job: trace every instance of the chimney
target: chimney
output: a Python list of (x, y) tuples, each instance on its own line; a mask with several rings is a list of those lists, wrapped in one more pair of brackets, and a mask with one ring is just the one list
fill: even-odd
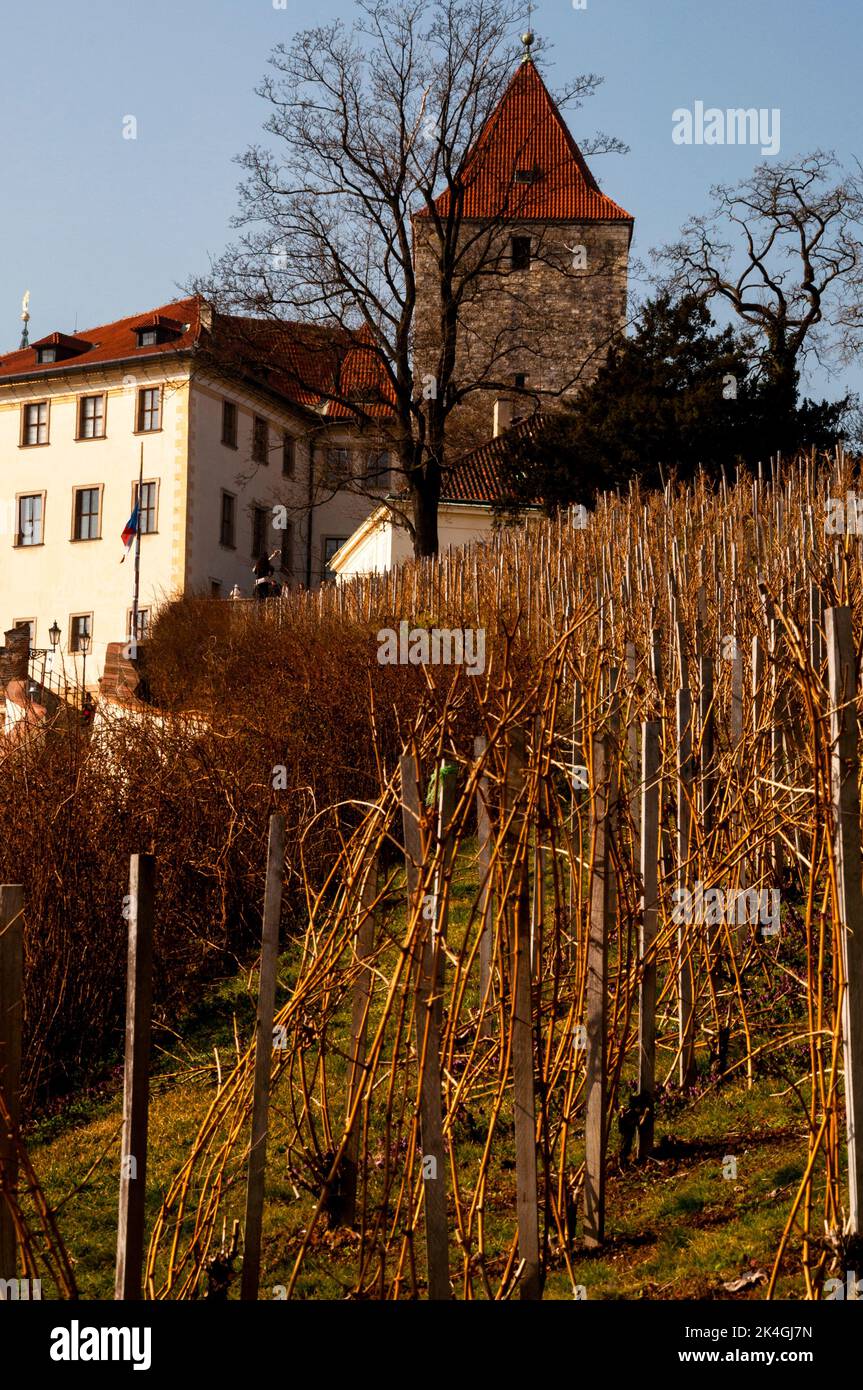
[(4, 634), (6, 638), (6, 646), (0, 646), (0, 702), (3, 697), (3, 692), (10, 681), (26, 681), (26, 675), (31, 657), (31, 635), (26, 627), (13, 627)]
[(512, 400), (507, 398), (496, 398), (494, 402), (493, 427), (493, 437), (497, 438), (511, 426), (514, 409), (514, 404)]

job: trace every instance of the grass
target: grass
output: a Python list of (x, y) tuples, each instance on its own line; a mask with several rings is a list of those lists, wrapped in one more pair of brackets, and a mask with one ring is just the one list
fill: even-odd
[[(573, 1266), (576, 1283), (584, 1285), (589, 1299), (727, 1297), (720, 1285), (756, 1267), (768, 1271), (801, 1170), (805, 1139), (802, 1125), (790, 1123), (788, 1105), (763, 1081), (749, 1091), (735, 1084), (664, 1124), (661, 1112), (657, 1127), (658, 1155), (642, 1168), (620, 1168), (612, 1157), (607, 1200), (608, 1247), (598, 1254), (579, 1254)], [(121, 1101), (117, 1095), (95, 1102), (89, 1119), (79, 1115), (47, 1139), (31, 1139), (33, 1159), (50, 1201), (56, 1205), (76, 1188), (59, 1212), (59, 1227), (73, 1256), (81, 1295), (86, 1298), (110, 1297), (113, 1289)], [(155, 1079), (151, 1105), (147, 1216), (153, 1217), (173, 1175), (186, 1153), (215, 1088), (215, 1059), (202, 1048), (189, 1056), (190, 1074)], [(287, 1280), (296, 1240), (290, 1235), (311, 1211), (310, 1198), (295, 1189), (283, 1172), (283, 1147), (276, 1138), (270, 1149), (264, 1232), (262, 1297)], [(355, 1235), (323, 1230), (296, 1289), (300, 1297), (342, 1297), (351, 1277)], [(490, 1202), (489, 1241), (512, 1226), (513, 1204), (499, 1199)], [(226, 1008), (251, 1001), (225, 986), (213, 995), (213, 1026), (226, 1025)], [(548, 1279), (545, 1297), (565, 1299), (574, 1296), (565, 1270), (560, 1263)], [(800, 1296), (799, 1276), (790, 1268), (779, 1280), (779, 1297)], [(737, 1158), (737, 1180), (723, 1177), (723, 1159), (730, 1154)]]
[[(774, 1078), (763, 1077), (749, 1091), (742, 1080), (729, 1081), (689, 1102), (670, 1090), (657, 1111), (655, 1156), (644, 1166), (620, 1166), (615, 1135), (610, 1145), (606, 1246), (598, 1253), (579, 1252), (573, 1262), (573, 1277), (589, 1299), (728, 1298), (722, 1284), (758, 1269), (768, 1272), (804, 1163), (806, 1135), (798, 1104)], [(28, 1136), (34, 1163), (73, 1259), (82, 1298), (109, 1298), (113, 1291), (121, 1110), (117, 1069), (105, 1087), (35, 1125)], [(211, 987), (174, 1036), (164, 1035), (152, 1075), (148, 1169), (148, 1222), (152, 1222), (171, 1181), (183, 1161), (222, 1076), (226, 1076), (254, 1029), (256, 976), (246, 972)], [(286, 1165), (286, 1118), (278, 1092), (272, 1106), (264, 1229), (261, 1297), (273, 1297), (289, 1277), (302, 1229), (313, 1210), (311, 1194), (296, 1185)], [(352, 1230), (321, 1228), (314, 1236), (295, 1291), (300, 1298), (343, 1298), (352, 1285), (358, 1237)], [(514, 1147), (504, 1125), (495, 1154), (495, 1179), (486, 1204), (486, 1247), (492, 1251), (505, 1251), (514, 1233), (515, 1194)], [(468, 854), (455, 879), (451, 916), (453, 939), (465, 919), (477, 886)], [(545, 1298), (572, 1299), (573, 1285), (553, 1242)], [(244, 1171), (241, 1163), (232, 1168), (224, 1208), (229, 1217), (243, 1215)], [(468, 1124), (456, 1135), (459, 1166), (468, 1180), (479, 1151)], [(803, 1280), (791, 1259), (776, 1285), (778, 1297), (800, 1297)], [(295, 951), (282, 957), (280, 978), (286, 986), (296, 969)], [(333, 1057), (332, 1082), (343, 1083), (344, 1068)], [(764, 1285), (755, 1285), (735, 1297), (761, 1298)], [(502, 1254), (489, 1260), (492, 1272), (503, 1270)]]

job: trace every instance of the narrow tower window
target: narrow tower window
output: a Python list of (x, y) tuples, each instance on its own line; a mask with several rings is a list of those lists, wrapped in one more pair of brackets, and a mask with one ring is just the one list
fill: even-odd
[(511, 239), (511, 266), (514, 271), (529, 270), (531, 262), (531, 241), (529, 237), (516, 236)]

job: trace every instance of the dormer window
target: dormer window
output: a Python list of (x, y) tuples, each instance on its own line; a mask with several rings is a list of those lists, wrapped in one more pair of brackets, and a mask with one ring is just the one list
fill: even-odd
[(46, 365), (60, 362), (87, 352), (92, 348), (93, 344), (87, 341), (71, 335), (56, 332), (36, 342), (32, 345), (35, 350), (37, 365)]
[(162, 315), (155, 315), (136, 326), (134, 330), (138, 347), (141, 348), (159, 345), (170, 341), (178, 337), (184, 332), (186, 325)]
[(538, 167), (534, 166), (529, 168), (518, 168), (515, 172), (515, 184), (530, 185), (539, 182), (542, 176), (542, 171)]

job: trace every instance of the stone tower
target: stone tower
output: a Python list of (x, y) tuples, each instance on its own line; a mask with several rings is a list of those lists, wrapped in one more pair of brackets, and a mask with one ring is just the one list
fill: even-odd
[[(634, 218), (600, 190), (530, 56), (526, 34), (526, 54), (462, 165), (463, 198), (459, 253), (476, 270), (460, 314), (456, 338), (456, 382), (489, 382), (460, 413), (469, 434), (485, 438), (537, 409), (547, 411), (591, 380), (606, 356), (612, 336), (623, 329), (626, 315), (628, 260)], [(435, 262), (439, 241), (431, 218), (421, 214), (413, 223), (417, 290), (415, 349), (416, 378), (435, 377), (440, 340), (440, 294)], [(447, 189), (435, 203), (443, 219), (449, 211), (451, 192)]]

